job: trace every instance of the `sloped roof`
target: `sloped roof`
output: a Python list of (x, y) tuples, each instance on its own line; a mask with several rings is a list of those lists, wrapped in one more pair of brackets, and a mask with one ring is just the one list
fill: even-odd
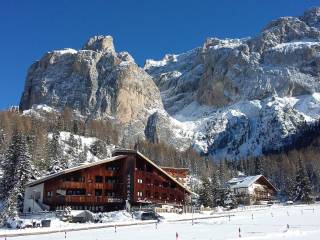
[(127, 157), (124, 155), (120, 155), (118, 156), (112, 157), (110, 158), (95, 162), (87, 164), (85, 164), (75, 167), (66, 169), (56, 173), (42, 177), (42, 178), (35, 180), (26, 184), (26, 186), (30, 186), (29, 187), (37, 185), (42, 183), (46, 181), (62, 175), (80, 170), (106, 163), (110, 162)]
[(193, 194), (195, 194), (185, 186), (178, 181), (174, 178), (168, 173), (152, 161), (147, 157), (140, 152), (136, 150), (126, 149), (115, 149), (113, 153), (119, 152), (120, 153), (132, 153), (137, 154), (144, 159), (161, 172), (163, 173), (173, 181), (179, 185), (181, 187), (185, 189), (188, 193)]
[(227, 182), (231, 185), (231, 187), (232, 189), (237, 188), (247, 188), (249, 187), (261, 178), (263, 178), (263, 179), (269, 187), (273, 188), (276, 192), (277, 191), (279, 190), (274, 186), (271, 183), (267, 178), (262, 175), (255, 175), (253, 176), (247, 176), (243, 177), (233, 178)]

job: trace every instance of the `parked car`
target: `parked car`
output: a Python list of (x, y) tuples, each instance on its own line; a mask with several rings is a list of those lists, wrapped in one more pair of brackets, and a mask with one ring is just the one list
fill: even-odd
[(274, 204), (274, 202), (272, 201), (268, 201), (267, 204), (268, 205), (270, 206)]
[(158, 220), (161, 221), (159, 220), (164, 218), (162, 217), (158, 214), (154, 212), (144, 212), (142, 213), (141, 214), (141, 220)]
[(286, 203), (284, 204), (289, 205), (293, 205), (293, 201), (286, 201)]
[(14, 228), (19, 229), (32, 228), (33, 226), (32, 222), (30, 221), (25, 221), (21, 219), (11, 219), (6, 222), (8, 228)]

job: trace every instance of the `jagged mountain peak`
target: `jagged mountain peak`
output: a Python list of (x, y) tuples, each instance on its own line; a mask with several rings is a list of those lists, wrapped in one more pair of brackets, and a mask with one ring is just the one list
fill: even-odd
[(86, 50), (90, 50), (102, 52), (109, 51), (115, 52), (115, 50), (113, 42), (113, 37), (109, 35), (105, 36), (101, 35), (97, 36), (94, 36), (90, 38), (84, 46), (83, 49)]
[(307, 23), (309, 26), (314, 27), (319, 29), (320, 27), (320, 7), (314, 7), (309, 9), (304, 12), (303, 16), (300, 17), (300, 19)]
[(30, 68), (26, 79), (24, 91), (21, 98), (20, 109), (23, 110), (31, 109), (33, 105), (46, 105), (59, 109), (63, 109), (68, 106), (73, 109), (83, 116), (93, 118), (106, 118), (113, 119), (120, 124), (133, 126), (138, 125), (134, 131), (142, 132), (140, 128), (144, 126), (150, 113), (154, 109), (163, 109), (159, 90), (149, 75), (137, 65), (131, 55), (126, 52), (117, 53), (114, 48), (112, 36), (96, 36), (89, 39), (82, 50), (66, 49), (53, 51), (44, 55), (40, 60), (35, 62)]

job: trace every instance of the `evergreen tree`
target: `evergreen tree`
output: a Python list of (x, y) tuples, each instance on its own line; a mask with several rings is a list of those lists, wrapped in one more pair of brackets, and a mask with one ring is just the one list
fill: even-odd
[(51, 173), (55, 173), (60, 171), (68, 167), (68, 165), (66, 161), (64, 160), (63, 155), (63, 150), (60, 145), (59, 141), (60, 137), (60, 133), (58, 131), (54, 131), (52, 134), (51, 138), (48, 142), (47, 151), (47, 158), (49, 162), (49, 166), (50, 166), (48, 170)]
[(312, 202), (311, 195), (311, 191), (312, 191), (310, 182), (309, 178), (306, 173), (304, 166), (303, 166), (301, 158), (299, 158), (297, 173), (296, 180), (296, 196), (295, 200), (298, 200), (303, 202), (308, 203)]
[(201, 204), (206, 207), (211, 207), (213, 203), (212, 187), (210, 181), (207, 177), (202, 177), (201, 179), (202, 183), (199, 192), (199, 200), (200, 204)]
[(67, 153), (69, 154), (72, 159), (73, 159), (77, 158), (77, 154), (76, 153), (78, 152), (79, 148), (79, 144), (77, 140), (73, 134), (71, 133), (69, 138), (68, 139), (67, 143), (69, 146)]
[[(88, 154), (89, 150), (87, 146), (84, 146), (84, 150), (79, 154), (79, 158), (78, 158), (76, 159), (76, 164), (78, 165), (83, 163), (87, 161), (88, 157)], [(78, 159), (78, 162), (77, 160)]]
[(17, 201), (18, 192), (17, 188), (13, 188), (12, 190), (7, 193), (7, 197), (6, 198), (3, 202), (3, 208), (1, 212), (0, 213), (0, 225), (3, 226), (8, 219), (16, 218), (18, 215), (18, 210), (17, 212), (18, 206), (18, 199)]
[(103, 141), (99, 140), (96, 140), (90, 147), (90, 152), (95, 156), (99, 158), (103, 158), (106, 154), (106, 147)]
[(8, 149), (5, 154), (5, 156), (2, 162), (2, 166), (3, 174), (2, 176), (0, 190), (1, 188), (1, 198), (2, 200), (6, 198), (8, 193), (12, 190), (15, 184), (15, 179), (14, 177), (16, 165), (18, 164), (19, 155), (20, 151), (18, 151), (18, 148), (22, 139), (22, 137), (21, 133), (15, 132), (13, 136), (12, 137), (11, 144), (10, 144)]
[(219, 180), (219, 186), (220, 188), (224, 188), (226, 185), (226, 180), (227, 168), (225, 162), (225, 160), (220, 160), (219, 167), (219, 176), (218, 174)]
[(17, 212), (22, 210), (24, 197), (25, 184), (29, 181), (32, 176), (32, 171), (31, 156), (29, 152), (29, 148), (27, 142), (26, 137), (19, 132), (15, 132), (12, 138), (12, 141), (7, 151), (3, 164), (3, 174), (1, 182), (2, 200), (4, 202), (4, 206), (3, 217), (12, 217), (16, 216)]
[(283, 192), (285, 195), (287, 200), (293, 201), (295, 198), (295, 193), (296, 183), (294, 179), (287, 177), (285, 180), (285, 189), (284, 187)]
[(213, 207), (217, 206), (218, 195), (219, 187), (219, 182), (218, 177), (216, 171), (213, 171), (211, 177), (211, 184), (212, 200), (212, 205)]
[(238, 204), (234, 193), (233, 192), (228, 186), (227, 188), (225, 188), (223, 193), (222, 196), (221, 203), (223, 203), (223, 206), (226, 207), (230, 207), (231, 209), (236, 208)]
[(263, 167), (261, 157), (257, 157), (255, 158), (254, 159), (254, 174), (257, 175), (263, 175)]

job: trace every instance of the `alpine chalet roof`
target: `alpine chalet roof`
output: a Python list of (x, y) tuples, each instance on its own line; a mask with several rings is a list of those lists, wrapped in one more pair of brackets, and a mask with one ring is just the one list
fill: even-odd
[(267, 185), (277, 191), (277, 188), (273, 186), (269, 180), (265, 177), (262, 175), (256, 175), (252, 176), (245, 176), (241, 177), (233, 178), (227, 182), (231, 185), (231, 188), (247, 188), (249, 187), (256, 182), (261, 178), (265, 181)]

